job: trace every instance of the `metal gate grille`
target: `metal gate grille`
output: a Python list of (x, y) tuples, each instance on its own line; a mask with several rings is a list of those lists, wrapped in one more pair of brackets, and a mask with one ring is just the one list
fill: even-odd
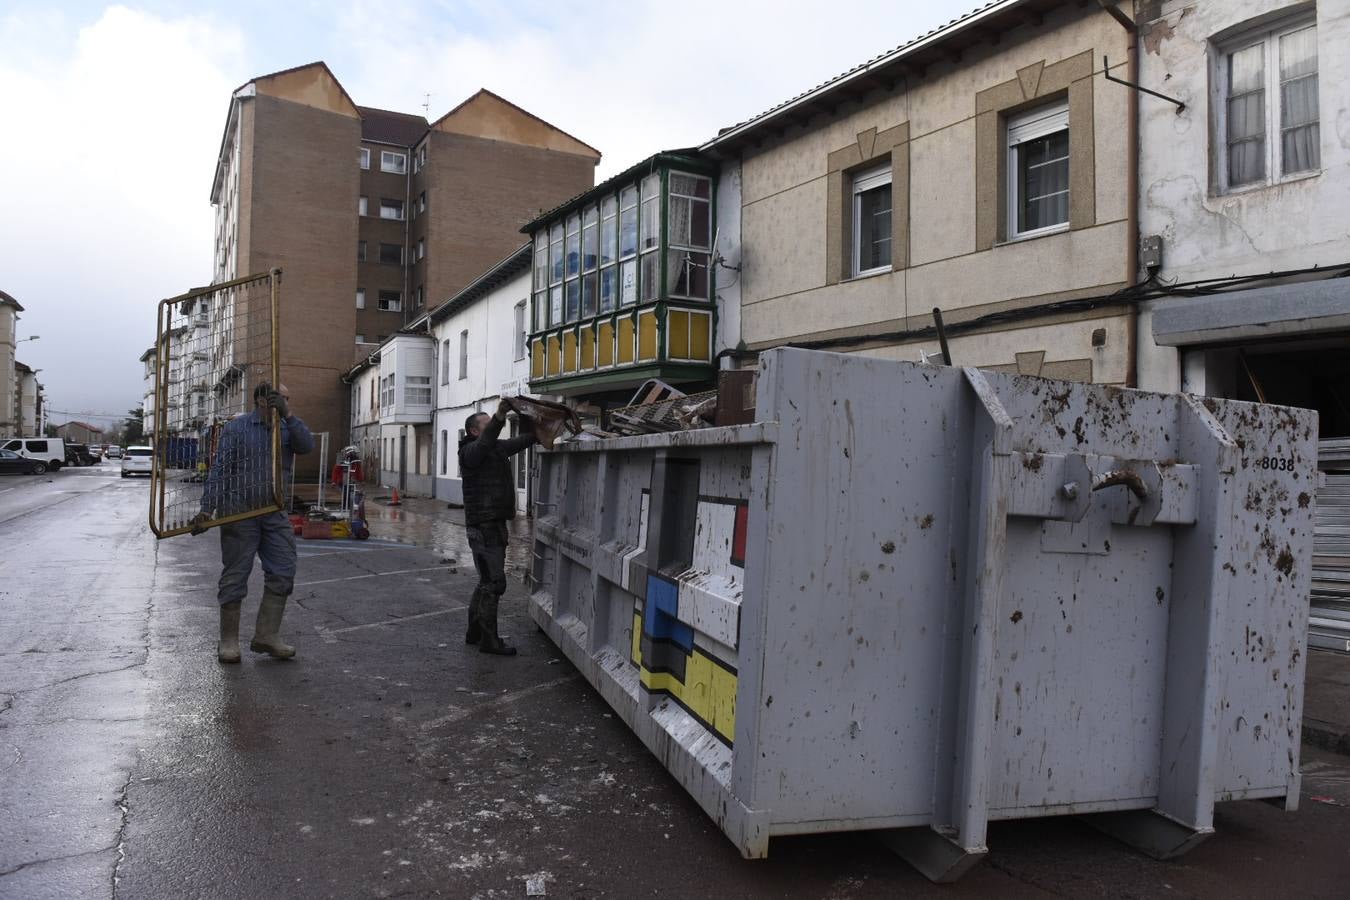
[[(220, 465), (215, 455), (222, 431), (231, 419), (252, 413), (254, 390), (261, 384), (278, 385), (278, 309), (281, 269), (199, 289), (159, 302), (157, 322), (152, 476), (149, 521), (154, 535), (164, 538), (190, 531), (199, 512), (209, 514), (200, 524), (208, 528), (282, 509), (283, 495), (280, 474), (280, 431), (275, 413), (270, 413), (270, 452), (255, 454), (244, 464)], [(209, 483), (213, 503), (202, 504)]]

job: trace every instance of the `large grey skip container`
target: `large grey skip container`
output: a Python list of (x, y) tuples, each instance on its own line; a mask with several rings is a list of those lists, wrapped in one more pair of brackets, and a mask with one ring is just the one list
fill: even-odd
[(775, 835), (874, 829), (931, 879), (954, 879), (983, 854), (988, 821), (1074, 813), (1160, 858), (1183, 852), (1211, 833), (1217, 801), (1265, 798), (1296, 805), (1316, 460), (1316, 415), (1310, 411), (781, 348), (761, 355), (756, 424), (559, 446), (539, 462), (531, 616), (747, 857), (765, 856)]

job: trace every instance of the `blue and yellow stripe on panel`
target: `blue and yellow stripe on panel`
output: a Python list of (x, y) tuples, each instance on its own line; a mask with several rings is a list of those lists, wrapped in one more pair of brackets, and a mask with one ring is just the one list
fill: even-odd
[(674, 619), (675, 610), (667, 605), (673, 584), (656, 576), (649, 576), (648, 598), (643, 607), (633, 611), (631, 658), (639, 669), (640, 682), (645, 691), (667, 695), (727, 746), (732, 746), (734, 738), (736, 695), (738, 682), (736, 669), (692, 643), (692, 629)]

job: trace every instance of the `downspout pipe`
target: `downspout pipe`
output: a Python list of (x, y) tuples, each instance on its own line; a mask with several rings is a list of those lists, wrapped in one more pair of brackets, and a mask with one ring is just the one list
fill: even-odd
[[(1131, 89), (1127, 96), (1126, 132), (1127, 156), (1127, 196), (1126, 221), (1127, 227), (1124, 283), (1130, 288), (1136, 284), (1138, 268), (1139, 230), (1139, 213), (1138, 209), (1140, 156), (1139, 139), (1139, 93)], [(1119, 9), (1114, 0), (1097, 0), (1099, 6), (1126, 30), (1127, 36), (1127, 79), (1133, 84), (1139, 84), (1139, 29), (1137, 23)], [(1126, 387), (1138, 387), (1139, 316), (1137, 304), (1129, 304), (1127, 335)]]

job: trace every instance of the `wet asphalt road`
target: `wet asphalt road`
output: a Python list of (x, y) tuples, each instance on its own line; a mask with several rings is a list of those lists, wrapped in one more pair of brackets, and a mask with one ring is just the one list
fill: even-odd
[[(779, 840), (768, 861), (742, 862), (717, 830), (528, 621), (518, 586), (507, 596), (503, 629), (523, 650), (513, 661), (467, 652), (460, 640), (472, 576), (458, 564), (455, 516), (434, 503), (374, 512), (376, 540), (362, 544), (302, 542), (300, 573), (285, 629), (300, 655), (289, 663), (249, 656), (241, 666), (221, 667), (214, 661), (216, 535), (156, 542), (145, 528), (146, 481), (123, 482), (110, 464), (47, 476), (0, 478), (0, 898), (131, 897), (523, 897), (531, 875), (554, 897), (594, 897), (1197, 896), (1345, 896), (1350, 873), (1350, 759), (1306, 749), (1303, 807), (1292, 815), (1257, 802), (1221, 806), (1217, 836), (1177, 863), (1155, 863), (1069, 818), (993, 826), (990, 858), (954, 887), (933, 887), (865, 835)], [(389, 541), (390, 536), (423, 541), (435, 551)], [(257, 591), (241, 629), (248, 639)]]

